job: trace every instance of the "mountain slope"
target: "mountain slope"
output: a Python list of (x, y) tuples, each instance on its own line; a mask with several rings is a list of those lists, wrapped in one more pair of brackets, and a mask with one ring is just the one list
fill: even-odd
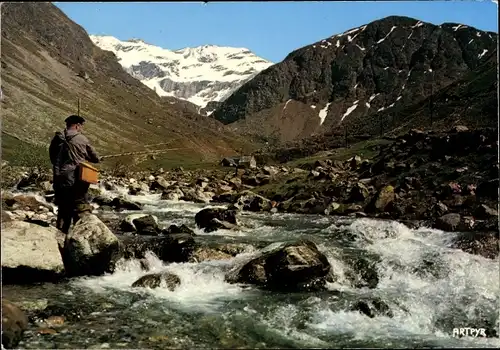
[[(353, 125), (363, 125), (366, 130), (377, 131), (380, 124), (389, 123), (394, 129), (401, 125), (386, 120), (392, 114), (396, 114), (402, 109), (418, 103), (447, 86), (458, 81), (477, 68), (495, 52), (498, 34), (478, 30), (464, 25), (447, 23), (438, 26), (407, 17), (391, 16), (328, 38), (290, 53), (283, 61), (263, 71), (224, 101), (211, 116), (231, 126), (240, 133), (252, 134), (265, 137), (269, 141), (282, 142), (300, 139), (319, 133), (332, 132)], [(496, 116), (492, 114), (488, 120), (492, 123)]]
[(111, 36), (98, 36), (90, 35), (93, 42), (102, 49), (113, 52), (119, 59), (120, 64), (133, 76), (155, 91), (161, 96), (171, 96), (186, 100), (204, 108), (209, 101), (222, 101), (244, 83), (249, 80), (262, 70), (269, 67), (272, 63), (257, 56), (245, 48), (236, 48), (208, 45), (192, 48), (186, 48), (174, 51), (148, 44), (141, 40), (136, 39), (121, 41)]
[[(83, 28), (73, 22), (55, 6), (49, 3), (3, 3), (1, 7), (2, 22), (1, 33), (2, 90), (4, 96), (2, 102), (2, 130), (30, 142), (45, 145), (49, 143), (54, 131), (63, 127), (63, 121), (67, 115), (77, 112), (77, 100), (81, 98), (81, 113), (87, 120), (85, 132), (101, 153), (109, 153), (175, 147), (190, 148), (175, 153), (175, 157), (194, 158), (213, 157), (234, 152), (235, 148), (239, 149), (243, 144), (232, 134), (227, 132), (221, 123), (191, 112), (187, 109), (163, 100), (151, 90), (123, 70), (113, 53), (102, 50), (94, 45)], [(147, 145), (163, 144), (161, 147)]]

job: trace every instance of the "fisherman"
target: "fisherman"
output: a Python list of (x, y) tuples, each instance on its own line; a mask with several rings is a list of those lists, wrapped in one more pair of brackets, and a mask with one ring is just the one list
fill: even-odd
[(78, 166), (83, 162), (99, 163), (99, 158), (95, 150), (90, 144), (89, 140), (81, 133), (85, 119), (77, 115), (72, 115), (65, 119), (66, 127), (64, 131), (57, 132), (51, 142), (49, 149), (50, 160), (53, 166), (53, 185), (55, 193), (55, 203), (58, 207), (58, 213), (56, 227), (63, 232), (67, 234), (71, 225), (77, 222), (81, 213), (92, 210), (87, 198), (87, 194), (90, 184), (80, 180), (78, 172)]

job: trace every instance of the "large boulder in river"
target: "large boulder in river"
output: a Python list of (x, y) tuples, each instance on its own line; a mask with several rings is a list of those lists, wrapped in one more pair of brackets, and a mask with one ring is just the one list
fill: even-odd
[(135, 226), (136, 230), (137, 233), (143, 235), (156, 235), (158, 234), (160, 230), (158, 226), (157, 220), (154, 216), (150, 215), (145, 215), (140, 217), (139, 217), (132, 220), (133, 225)]
[(276, 248), (262, 251), (261, 255), (251, 260), (245, 264), (238, 270), (233, 272), (226, 277), (228, 281), (234, 283), (242, 283), (255, 284), (262, 287), (273, 290), (314, 290), (323, 288), (326, 281), (326, 277), (330, 271), (331, 267), (325, 255), (321, 253), (313, 242), (306, 240), (302, 240), (297, 242), (284, 244)]
[[(200, 228), (204, 229), (205, 232), (211, 232), (215, 231), (219, 229), (226, 229), (232, 225), (238, 225), (236, 218), (236, 211), (219, 208), (207, 208), (202, 210), (195, 215), (195, 219), (196, 225)], [(224, 224), (226, 223), (230, 224), (229, 226)]]
[(146, 253), (150, 252), (156, 255), (161, 260), (165, 262), (187, 262), (195, 249), (195, 241), (191, 234), (185, 233), (174, 233), (162, 236), (124, 236), (120, 237), (122, 252), (125, 259), (142, 259), (146, 257)]
[(71, 276), (94, 275), (100, 275), (106, 272), (113, 272), (116, 261), (120, 258), (120, 247), (118, 239), (102, 221), (96, 215), (88, 214), (83, 216), (74, 226), (66, 237), (62, 253), (64, 264), (67, 274)]
[(25, 313), (15, 305), (9, 301), (2, 298), (2, 348), (10, 349), (14, 348), (18, 345), (22, 338), (23, 332), (27, 329), (28, 325), (28, 319)]
[(31, 223), (20, 221), (12, 221), (8, 222), (3, 222), (1, 227), (2, 243), (2, 283), (29, 283), (41, 281), (52, 281), (61, 277), (64, 273), (64, 266), (59, 249), (58, 238), (62, 240), (64, 235), (60, 231), (53, 227), (44, 227)]
[(143, 287), (152, 288), (165, 287), (171, 291), (173, 291), (181, 282), (180, 278), (177, 275), (167, 272), (160, 273), (150, 274), (143, 276), (133, 283), (131, 287)]
[(148, 214), (131, 214), (126, 217), (120, 224), (120, 230), (124, 232), (133, 232), (142, 235), (157, 235), (160, 231), (158, 225), (158, 221), (156, 217)]
[(175, 225), (171, 225), (167, 228), (161, 230), (161, 234), (166, 235), (173, 234), (177, 234), (181, 233), (186, 234), (193, 236), (195, 236), (195, 235), (194, 231), (190, 229), (190, 228), (183, 224), (179, 226)]

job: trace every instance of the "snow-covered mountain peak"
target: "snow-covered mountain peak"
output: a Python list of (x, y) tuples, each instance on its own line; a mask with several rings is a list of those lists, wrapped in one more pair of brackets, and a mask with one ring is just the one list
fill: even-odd
[(102, 49), (114, 52), (124, 69), (132, 75), (154, 90), (161, 96), (172, 96), (189, 101), (203, 108), (209, 101), (222, 101), (243, 84), (261, 71), (269, 67), (272, 63), (257, 56), (249, 50), (245, 48), (226, 47), (214, 45), (204, 45), (196, 47), (188, 47), (173, 51), (156, 46), (135, 38), (123, 41), (111, 36), (102, 36), (90, 35), (91, 40)]

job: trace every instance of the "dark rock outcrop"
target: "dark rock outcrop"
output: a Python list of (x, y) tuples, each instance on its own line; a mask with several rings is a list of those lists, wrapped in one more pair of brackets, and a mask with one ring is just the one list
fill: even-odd
[(196, 247), (195, 242), (191, 234), (181, 233), (176, 234), (170, 234), (162, 236), (125, 236), (119, 237), (121, 244), (123, 256), (127, 259), (144, 259), (147, 251), (154, 253), (160, 260), (167, 262), (187, 262)]
[[(208, 208), (202, 210), (195, 215), (195, 221), (198, 227), (204, 229), (205, 232), (211, 232), (215, 231), (219, 229), (225, 229), (231, 226), (237, 225), (236, 212), (237, 211), (218, 208)], [(230, 224), (229, 226), (224, 223)]]
[(158, 234), (160, 230), (157, 223), (155, 219), (152, 215), (148, 215), (135, 219), (131, 221), (134, 225), (138, 234), (145, 235), (156, 235)]
[(331, 267), (325, 255), (321, 253), (313, 242), (305, 240), (299, 242), (284, 244), (280, 247), (264, 252), (258, 257), (253, 259), (245, 264), (238, 270), (233, 272), (227, 276), (227, 281), (235, 283), (247, 283), (274, 290), (315, 290), (324, 288), (325, 279)]

